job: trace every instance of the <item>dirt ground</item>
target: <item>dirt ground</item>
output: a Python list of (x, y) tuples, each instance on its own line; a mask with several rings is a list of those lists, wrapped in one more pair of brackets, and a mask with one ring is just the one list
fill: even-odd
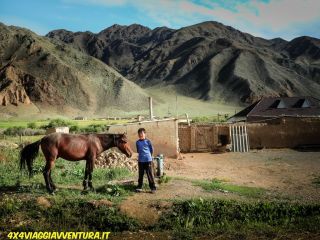
[(205, 153), (190, 153), (182, 155), (182, 160), (166, 159), (166, 175), (174, 178), (167, 183), (160, 184), (156, 194), (152, 194), (147, 191), (129, 197), (120, 206), (121, 211), (147, 225), (155, 223), (163, 211), (165, 211), (174, 199), (207, 197), (248, 200), (244, 197), (230, 192), (226, 193), (217, 191), (208, 192), (199, 187), (192, 184), (191, 180), (198, 179), (211, 179), (216, 178), (231, 184), (263, 188), (265, 189), (267, 194), (266, 198), (302, 202), (320, 202), (320, 185), (312, 183), (316, 177), (320, 177), (320, 152), (300, 152), (288, 149), (282, 149), (280, 150), (266, 150), (252, 151), (248, 153), (223, 153), (219, 154)]
[(320, 152), (301, 152), (289, 149), (279, 149), (275, 150), (258, 150), (247, 153), (234, 153), (234, 152), (218, 154), (204, 153), (184, 154), (180, 164), (176, 168), (177, 162), (172, 160), (172, 170), (166, 171), (169, 176), (182, 176), (186, 178), (199, 179), (210, 179), (215, 178), (229, 182), (238, 185), (242, 185), (254, 187), (261, 187), (271, 191), (274, 191), (283, 196), (293, 197), (298, 200), (302, 199), (306, 201), (320, 201), (320, 187), (312, 183), (316, 177), (320, 177)]

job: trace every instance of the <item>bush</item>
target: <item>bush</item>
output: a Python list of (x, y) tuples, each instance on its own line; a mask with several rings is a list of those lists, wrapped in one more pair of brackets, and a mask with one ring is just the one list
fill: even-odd
[(71, 124), (72, 123), (63, 119), (54, 119), (52, 120), (48, 123), (49, 124), (43, 126), (42, 128), (46, 129), (55, 127), (59, 127), (70, 126)]
[(27, 127), (31, 129), (33, 129), (37, 128), (37, 126), (35, 122), (31, 122), (27, 124)]
[(70, 132), (76, 133), (74, 132), (79, 132), (80, 130), (79, 126), (75, 125), (70, 126), (70, 130), (69, 128)]
[(93, 133), (103, 132), (108, 130), (108, 127), (105, 125), (93, 124), (91, 125), (90, 125), (82, 129), (82, 132)]
[(11, 127), (7, 128), (4, 132), (5, 135), (15, 136), (16, 135), (24, 135), (24, 132), (25, 128), (21, 127)]
[(3, 133), (4, 135), (13, 136), (27, 136), (40, 135), (44, 135), (45, 133), (46, 132), (42, 129), (35, 129), (19, 127), (8, 127)]

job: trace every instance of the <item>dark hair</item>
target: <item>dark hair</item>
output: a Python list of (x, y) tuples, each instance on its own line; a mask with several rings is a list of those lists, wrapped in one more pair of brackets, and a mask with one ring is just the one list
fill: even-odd
[(146, 132), (145, 128), (139, 128), (138, 130), (138, 134), (142, 133), (142, 132), (146, 133)]

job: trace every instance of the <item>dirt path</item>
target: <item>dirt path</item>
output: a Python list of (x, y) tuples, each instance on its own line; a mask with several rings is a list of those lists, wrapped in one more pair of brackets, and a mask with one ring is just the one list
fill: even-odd
[(320, 152), (299, 152), (286, 149), (284, 150), (269, 150), (253, 151), (249, 153), (231, 153), (217, 154), (205, 153), (183, 154), (183, 160), (166, 159), (166, 175), (175, 177), (168, 183), (160, 184), (156, 194), (152, 194), (148, 192), (139, 193), (129, 197), (121, 203), (120, 210), (129, 216), (135, 218), (144, 225), (151, 225), (157, 222), (161, 213), (171, 206), (172, 200), (181, 199), (200, 198), (211, 198), (238, 199), (247, 200), (247, 198), (231, 193), (225, 193), (217, 191), (209, 192), (205, 191), (200, 187), (192, 185), (191, 179), (211, 179), (216, 178), (236, 185), (240, 185), (263, 188), (267, 190), (270, 198), (276, 197), (293, 201), (316, 202), (320, 203), (320, 187), (312, 183), (315, 177), (320, 176)]
[(235, 194), (229, 193), (225, 193), (217, 191), (210, 192), (204, 191), (201, 187), (195, 186), (188, 180), (178, 179), (172, 179), (167, 183), (159, 185), (157, 192), (153, 195), (148, 189), (141, 193), (136, 193), (132, 196), (129, 197), (120, 204), (120, 210), (127, 215), (136, 219), (141, 223), (145, 225), (151, 225), (155, 224), (158, 220), (161, 214), (169, 208), (172, 204), (173, 200), (183, 199), (198, 198), (210, 198), (208, 197), (235, 199), (242, 198)]

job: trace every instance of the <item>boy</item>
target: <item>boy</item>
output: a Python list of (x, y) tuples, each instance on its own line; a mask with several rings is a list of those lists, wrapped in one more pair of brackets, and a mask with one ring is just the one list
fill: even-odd
[(156, 189), (154, 178), (152, 170), (152, 160), (153, 148), (150, 140), (146, 138), (146, 131), (143, 127), (138, 130), (138, 135), (139, 139), (137, 140), (136, 145), (137, 151), (139, 155), (138, 160), (138, 167), (139, 173), (138, 186), (136, 190), (136, 192), (142, 192), (142, 189), (144, 172), (145, 170), (147, 175), (150, 189), (151, 189), (151, 193), (155, 193)]

